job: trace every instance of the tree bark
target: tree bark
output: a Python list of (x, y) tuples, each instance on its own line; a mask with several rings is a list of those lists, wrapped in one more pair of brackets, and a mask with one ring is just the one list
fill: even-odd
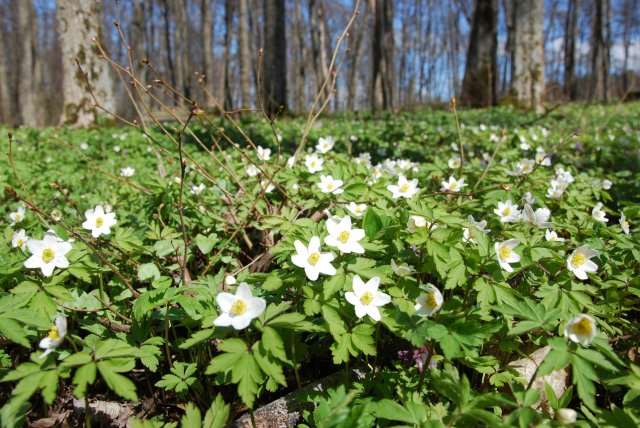
[(544, 0), (516, 0), (514, 3), (515, 13), (514, 64), (514, 74), (512, 78), (512, 91), (519, 105), (539, 112), (543, 112), (543, 100), (545, 84), (544, 75), (544, 46), (543, 42), (544, 22)]
[[(13, 127), (16, 123), (16, 119), (14, 114), (13, 95), (12, 97), (11, 83), (12, 79), (10, 50), (7, 48), (10, 44), (8, 40), (8, 33), (4, 31), (0, 33), (0, 122), (8, 124)], [(4, 20), (9, 18), (3, 15), (0, 15), (0, 22), (4, 27)]]
[(204, 86), (205, 90), (205, 102), (210, 105), (213, 101), (215, 87), (214, 82), (213, 40), (214, 28), (214, 22), (210, 2), (209, 0), (201, 0), (201, 19), (203, 48), (202, 51), (202, 63), (204, 68), (203, 72), (205, 76), (205, 82)]
[[(97, 112), (87, 86), (86, 78), (98, 102), (105, 109), (112, 111), (114, 107), (114, 99), (113, 80), (111, 76), (111, 71), (105, 61), (100, 59), (98, 49), (91, 44), (93, 39), (100, 40), (100, 21), (101, 13), (99, 3), (89, 2), (82, 0), (58, 0), (57, 16), (62, 54), (63, 70), (63, 108), (60, 123), (86, 127), (96, 121)], [(85, 75), (79, 71), (76, 65), (76, 59), (82, 68)]]
[(496, 87), (497, 77), (497, 4), (496, 0), (477, 0), (475, 7), (464, 76), (461, 95), (461, 104), (473, 107), (483, 107), (495, 105), (497, 101)]
[[(316, 91), (320, 92), (324, 83), (329, 77), (327, 45), (327, 34), (325, 16), (324, 0), (309, 0), (309, 8), (311, 40), (311, 50), (316, 86)], [(330, 89), (328, 85), (322, 91), (322, 95), (320, 101), (321, 103), (330, 96)]]
[(233, 30), (233, 0), (225, 0), (225, 24), (224, 47), (223, 59), (224, 65), (223, 82), (223, 95), (224, 109), (229, 110), (233, 107), (230, 79), (231, 46)]
[(251, 79), (250, 75), (251, 63), (249, 36), (248, 3), (248, 0), (239, 0), (238, 35), (240, 74), (241, 103), (242, 107), (248, 108), (252, 105), (250, 92), (251, 86)]
[(38, 86), (36, 64), (37, 59), (36, 48), (35, 21), (35, 11), (31, 0), (22, 0), (17, 2), (18, 25), (18, 29), (20, 48), (20, 52), (18, 64), (19, 69), (18, 74), (18, 89), (20, 122), (25, 125), (30, 126), (37, 126), (41, 124), (41, 120), (38, 110), (38, 96), (37, 98)]
[(174, 89), (179, 92), (187, 98), (191, 97), (190, 76), (188, 68), (188, 54), (187, 31), (187, 20), (184, 2), (176, 2), (172, 2), (175, 28), (173, 34), (173, 42), (175, 58), (176, 82)]
[(577, 23), (579, 4), (579, 0), (569, 0), (565, 23), (564, 48), (564, 89), (565, 95), (569, 97), (570, 100), (575, 100), (577, 95), (576, 91), (575, 76), (575, 70), (576, 66), (575, 61), (575, 43), (577, 34)]
[(391, 109), (394, 105), (394, 61), (393, 5), (392, 0), (370, 0), (370, 6), (373, 12), (374, 18), (374, 23), (372, 43), (372, 77), (370, 95), (370, 105), (372, 110), (376, 111), (380, 109)]
[(264, 22), (263, 26), (264, 36), (264, 49), (263, 70), (261, 78), (262, 100), (263, 108), (268, 116), (272, 117), (279, 113), (287, 110), (286, 61), (285, 7), (285, 0), (264, 0)]
[(294, 84), (293, 91), (293, 98), (294, 108), (297, 113), (301, 113), (305, 111), (306, 98), (305, 85), (307, 52), (303, 28), (304, 24), (301, 5), (301, 1), (295, 1), (294, 6), (293, 27), (294, 53), (292, 56), (294, 60), (294, 64), (292, 64), (293, 72), (293, 80)]
[(609, 54), (608, 31), (607, 31), (609, 19), (609, 0), (594, 0), (594, 14), (592, 24), (591, 59), (591, 79), (592, 77), (590, 99), (607, 102), (608, 98), (608, 84)]
[(364, 17), (354, 23), (352, 34), (349, 39), (349, 62), (348, 75), (347, 98), (347, 109), (350, 111), (354, 111), (357, 105), (358, 69), (361, 53), (361, 48), (364, 36), (365, 23), (367, 20), (367, 15), (365, 11)]

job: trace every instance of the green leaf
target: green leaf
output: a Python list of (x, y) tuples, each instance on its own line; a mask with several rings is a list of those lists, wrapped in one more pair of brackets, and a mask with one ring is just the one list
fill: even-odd
[(358, 324), (352, 331), (351, 336), (351, 340), (354, 347), (358, 349), (367, 355), (376, 355), (375, 333), (375, 329), (372, 325), (366, 324)]
[(201, 330), (193, 334), (190, 338), (186, 340), (181, 344), (180, 343), (179, 348), (183, 349), (187, 349), (206, 340), (210, 339), (214, 335), (215, 329), (212, 328), (210, 329)]
[(291, 363), (286, 354), (285, 347), (284, 343), (280, 335), (276, 330), (268, 326), (264, 328), (261, 340), (261, 342), (265, 349), (269, 352), (275, 357), (284, 362)]
[(347, 332), (346, 327), (344, 322), (337, 311), (332, 307), (328, 305), (322, 305), (322, 313), (323, 317), (327, 324), (330, 332), (332, 336), (336, 339)]
[(185, 413), (181, 419), (181, 428), (202, 428), (202, 422), (200, 410), (192, 403), (188, 403), (185, 409)]
[(205, 255), (209, 254), (214, 247), (218, 240), (217, 236), (215, 234), (211, 234), (207, 236), (201, 235), (203, 234), (198, 234), (195, 239), (195, 242), (199, 250)]
[(151, 280), (152, 281), (160, 278), (161, 274), (157, 266), (153, 263), (147, 263), (139, 265), (137, 275), (138, 279), (141, 281)]
[(415, 425), (419, 424), (422, 421), (417, 421), (407, 409), (399, 404), (389, 399), (384, 399), (377, 402), (375, 408), (375, 413), (376, 417), (398, 422), (404, 422), (408, 424)]
[(224, 402), (222, 397), (219, 393), (215, 399), (206, 413), (202, 428), (223, 428), (225, 427), (230, 414), (230, 406)]
[(96, 364), (92, 362), (82, 366), (77, 369), (73, 378), (73, 383), (75, 386), (74, 395), (79, 398), (84, 398), (87, 390), (87, 386), (92, 384), (95, 382), (96, 374)]
[(380, 217), (373, 208), (369, 207), (366, 211), (363, 218), (362, 225), (366, 235), (369, 239), (373, 239), (376, 235), (382, 228), (383, 225)]
[(137, 397), (135, 384), (131, 380), (115, 371), (110, 363), (106, 361), (97, 362), (97, 368), (108, 387), (122, 398), (133, 401), (137, 401)]

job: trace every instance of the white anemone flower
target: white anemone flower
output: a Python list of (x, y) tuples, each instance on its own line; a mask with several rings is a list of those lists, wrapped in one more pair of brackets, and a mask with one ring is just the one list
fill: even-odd
[(539, 145), (536, 149), (535, 162), (540, 165), (545, 166), (551, 166), (551, 160), (550, 155), (546, 153), (544, 149), (540, 146)]
[(13, 234), (11, 243), (13, 248), (17, 248), (24, 249), (29, 239), (24, 229), (20, 229), (20, 230), (14, 232)]
[(264, 311), (266, 307), (266, 303), (265, 299), (258, 297), (253, 297), (251, 290), (248, 284), (243, 282), (237, 288), (235, 294), (225, 292), (221, 292), (216, 295), (216, 301), (222, 312), (214, 321), (214, 325), (221, 327), (231, 326), (238, 331), (248, 327), (252, 320), (260, 316)]
[(271, 193), (275, 188), (275, 186), (273, 182), (267, 179), (263, 179), (262, 181), (261, 179), (260, 185), (264, 192), (265, 193)]
[(253, 177), (257, 176), (260, 172), (260, 171), (256, 165), (252, 164), (251, 164), (245, 169), (246, 173), (249, 177)]
[(548, 222), (550, 215), (550, 210), (545, 207), (536, 209), (535, 212), (529, 204), (525, 204), (522, 213), (522, 220), (535, 226), (541, 228), (546, 228), (550, 226), (550, 223)]
[(601, 185), (604, 190), (608, 190), (611, 189), (613, 182), (607, 179), (604, 179), (601, 184)]
[(11, 212), (9, 215), (9, 219), (11, 220), (11, 226), (12, 226), (21, 222), (25, 219), (25, 209), (23, 206), (19, 206), (16, 210), (15, 212)]
[(55, 319), (54, 324), (49, 331), (47, 336), (39, 341), (39, 347), (45, 350), (43, 354), (39, 358), (45, 358), (48, 354), (52, 352), (62, 343), (67, 332), (67, 318), (63, 315), (58, 315)]
[(352, 291), (346, 292), (345, 297), (348, 302), (354, 306), (356, 316), (360, 319), (367, 315), (375, 321), (381, 321), (381, 316), (379, 307), (386, 305), (392, 300), (389, 295), (378, 290), (380, 283), (380, 277), (374, 277), (365, 283), (358, 275), (354, 275), (352, 285)]
[(264, 148), (261, 146), (257, 146), (256, 149), (258, 159), (262, 161), (266, 161), (270, 160), (271, 154), (271, 149), (269, 148)]
[(127, 167), (122, 168), (120, 171), (120, 175), (123, 177), (132, 177), (135, 173), (135, 169), (127, 166)]
[(531, 159), (523, 159), (518, 161), (514, 169), (514, 170), (508, 172), (509, 175), (516, 176), (529, 175), (533, 170), (535, 165), (535, 161)]
[[(491, 230), (486, 228), (488, 222), (485, 220), (476, 221), (472, 215), (468, 215), (467, 219), (472, 226), (480, 232), (485, 234), (490, 232)], [(476, 242), (471, 236), (470, 231), (468, 227), (463, 227), (463, 242)]]
[(630, 226), (628, 221), (627, 221), (625, 216), (622, 212), (619, 221), (619, 223), (623, 231), (626, 235), (629, 235), (630, 233)]
[(595, 319), (589, 315), (585, 314), (579, 314), (570, 319), (567, 323), (564, 330), (564, 336), (573, 342), (578, 343), (584, 346), (589, 346), (592, 342), (597, 332)]
[(419, 180), (415, 179), (409, 181), (404, 175), (398, 175), (398, 184), (391, 184), (387, 186), (387, 190), (392, 193), (392, 198), (395, 199), (402, 197), (406, 198), (410, 198), (416, 194), (419, 190), (417, 185)]
[(326, 226), (329, 234), (324, 240), (325, 244), (331, 247), (338, 248), (341, 253), (352, 253), (363, 254), (365, 251), (359, 241), (363, 239), (365, 235), (365, 231), (362, 229), (352, 229), (351, 219), (349, 216), (345, 216), (340, 219), (334, 218), (329, 218), (326, 223)]
[(335, 194), (339, 194), (343, 193), (344, 189), (342, 189), (343, 181), (338, 179), (334, 179), (331, 175), (324, 176), (326, 175), (320, 175), (320, 183), (318, 183), (318, 186), (323, 193)]
[(327, 153), (332, 150), (335, 144), (335, 141), (333, 137), (329, 136), (325, 138), (322, 137), (318, 139), (318, 142), (316, 146), (316, 151), (323, 154)]
[(234, 275), (228, 275), (226, 276), (224, 281), (225, 285), (230, 286), (236, 284), (237, 281)]
[(515, 239), (511, 239), (501, 242), (496, 242), (494, 247), (499, 264), (501, 268), (508, 272), (513, 272), (513, 269), (510, 264), (512, 263), (516, 263), (520, 261), (520, 256), (513, 250), (518, 244), (519, 246), (519, 241)]
[(592, 272), (597, 272), (598, 267), (597, 264), (590, 260), (591, 258), (597, 256), (599, 253), (587, 246), (580, 246), (567, 258), (567, 266), (570, 271), (573, 272), (576, 277), (582, 280), (588, 279), (587, 273)]
[(347, 206), (347, 208), (352, 215), (357, 218), (359, 218), (363, 216), (368, 207), (366, 204), (358, 204), (354, 202), (350, 202)]
[(461, 164), (461, 160), (460, 157), (456, 156), (451, 158), (448, 161), (448, 167), (451, 169), (456, 169), (460, 168)]
[(545, 233), (545, 237), (546, 241), (564, 242), (566, 240), (563, 238), (559, 237), (555, 231), (546, 228)]
[(202, 183), (198, 185), (192, 185), (190, 191), (191, 194), (194, 195), (199, 195), (206, 190), (206, 187), (204, 183)]
[(520, 211), (517, 206), (513, 204), (510, 199), (505, 202), (498, 202), (498, 207), (494, 211), (500, 218), (501, 223), (515, 222), (519, 220), (520, 216)]
[(320, 249), (320, 238), (317, 236), (313, 236), (306, 247), (299, 239), (294, 242), (296, 252), (291, 259), (293, 264), (304, 269), (306, 275), (309, 280), (313, 281), (317, 280), (320, 274), (332, 276), (336, 274), (336, 270), (331, 263), (336, 256), (332, 253), (322, 253)]
[(309, 173), (313, 174), (322, 170), (323, 168), (323, 164), (324, 160), (320, 157), (315, 154), (310, 154), (305, 157), (305, 165)]
[(443, 298), (442, 294), (439, 289), (434, 286), (429, 284), (426, 290), (418, 296), (415, 306), (416, 312), (419, 315), (429, 317), (436, 313), (441, 307), (443, 303)]
[(460, 178), (458, 181), (454, 176), (450, 176), (449, 179), (441, 182), (441, 191), (448, 192), (458, 192), (467, 185), (464, 182), (464, 178)]
[(602, 208), (603, 208), (603, 204), (601, 203), (597, 203), (593, 208), (591, 214), (594, 219), (595, 220), (602, 223), (607, 223), (608, 219), (605, 212)]
[(566, 425), (574, 424), (577, 419), (577, 411), (573, 409), (569, 408), (561, 408), (556, 411), (555, 418), (559, 423)]
[(533, 206), (536, 200), (532, 193), (531, 192), (527, 192), (523, 195), (522, 200), (522, 201), (528, 204)]
[(292, 156), (288, 158), (286, 164), (288, 168), (293, 168), (293, 167), (295, 164), (296, 159), (295, 156)]
[(97, 238), (101, 235), (109, 235), (112, 227), (117, 223), (115, 212), (105, 212), (105, 211), (102, 205), (97, 205), (94, 209), (90, 209), (85, 212), (86, 221), (81, 225), (85, 230), (90, 230), (93, 237)]
[(50, 231), (46, 232), (42, 240), (29, 239), (27, 242), (27, 247), (32, 255), (25, 261), (24, 266), (30, 269), (41, 269), (43, 275), (47, 277), (51, 276), (55, 268), (67, 268), (70, 264), (65, 256), (70, 251), (72, 247), (71, 243), (62, 240), (54, 233)]

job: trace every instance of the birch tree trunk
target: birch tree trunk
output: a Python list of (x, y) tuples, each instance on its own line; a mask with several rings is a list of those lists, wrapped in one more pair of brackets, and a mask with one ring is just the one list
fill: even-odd
[(250, 71), (251, 67), (251, 62), (249, 38), (248, 0), (239, 0), (238, 33), (239, 54), (240, 74), (241, 103), (242, 107), (251, 107), (252, 104), (250, 91), (251, 83)]
[(394, 102), (394, 95), (393, 91), (394, 83), (394, 64), (393, 60), (394, 54), (393, 9), (392, 0), (370, 0), (370, 6), (373, 12), (374, 18), (374, 24), (372, 44), (372, 59), (371, 57), (372, 71), (370, 97), (370, 105), (372, 110), (387, 109), (393, 108)]
[(287, 111), (286, 59), (285, 6), (285, 0), (264, 0), (263, 14), (264, 18), (263, 28), (264, 34), (263, 44), (264, 48), (263, 71), (260, 79), (262, 92), (262, 105), (267, 115), (272, 117), (277, 113)]
[(515, 12), (514, 67), (514, 74), (512, 78), (512, 91), (519, 105), (539, 112), (543, 112), (543, 100), (545, 84), (544, 75), (544, 46), (543, 42), (544, 20), (544, 0), (518, 0), (514, 1)]
[[(96, 121), (97, 111), (88, 89), (85, 77), (88, 81), (100, 105), (109, 111), (113, 111), (114, 105), (114, 99), (113, 80), (107, 63), (99, 58), (99, 54), (92, 41), (100, 39), (100, 22), (101, 12), (99, 3), (80, 0), (58, 0), (57, 7), (57, 16), (63, 67), (63, 108), (60, 123), (86, 127)], [(75, 62), (77, 60), (86, 76), (79, 72)]]
[(477, 0), (473, 14), (472, 27), (467, 54), (465, 71), (460, 99), (462, 104), (474, 107), (483, 107), (495, 105), (497, 100), (496, 90), (497, 74), (497, 0)]
[(17, 2), (19, 44), (20, 54), (18, 57), (18, 90), (19, 102), (18, 104), (21, 123), (28, 126), (39, 126), (41, 122), (38, 112), (38, 105), (37, 94), (38, 84), (36, 72), (36, 59), (35, 16), (32, 0), (22, 0)]

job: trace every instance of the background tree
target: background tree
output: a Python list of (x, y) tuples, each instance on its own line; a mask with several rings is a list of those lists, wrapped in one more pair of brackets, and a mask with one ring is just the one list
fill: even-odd
[(609, 61), (609, 13), (610, 7), (609, 0), (594, 0), (594, 12), (592, 24), (591, 61), (591, 78), (592, 78), (590, 98), (606, 102), (608, 99), (608, 83)]
[(473, 23), (469, 43), (465, 72), (460, 100), (462, 104), (477, 107), (494, 105), (497, 101), (496, 85), (498, 73), (497, 68), (497, 0), (476, 0), (473, 16)]
[(393, 2), (390, 0), (370, 0), (370, 5), (374, 21), (374, 26), (372, 34), (372, 54), (371, 63), (372, 67), (371, 80), (370, 106), (372, 110), (385, 109), (393, 108), (394, 98), (394, 83), (395, 79), (394, 60), (394, 53), (395, 47), (393, 25)]
[(544, 45), (543, 41), (544, 21), (544, 0), (515, 0), (514, 5), (515, 9), (514, 13), (515, 18), (514, 29), (515, 33), (514, 42), (514, 74), (512, 78), (512, 90), (515, 97), (521, 106), (541, 112), (543, 108), (544, 85), (545, 80), (544, 71)]
[(285, 10), (285, 0), (264, 0), (263, 12), (264, 16), (264, 39), (263, 62), (261, 82), (263, 110), (270, 116), (287, 110), (286, 57)]

